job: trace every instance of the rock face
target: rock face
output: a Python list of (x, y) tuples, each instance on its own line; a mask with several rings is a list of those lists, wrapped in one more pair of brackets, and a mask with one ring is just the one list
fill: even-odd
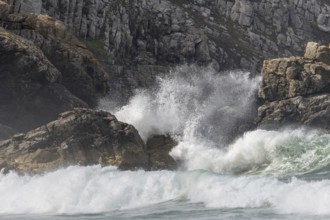
[(259, 90), (259, 97), (264, 104), (258, 109), (259, 120), (261, 124), (278, 123), (301, 123), (307, 125), (315, 126), (327, 129), (330, 129), (330, 64), (330, 49), (317, 43), (308, 43), (304, 57), (297, 57), (269, 60), (265, 61), (262, 72), (263, 78), (262, 84)]
[(281, 56), (290, 56), (300, 54), (303, 50), (302, 46), (311, 40), (327, 43), (330, 33), (329, 17), (330, 11), (324, 0), (196, 0), (189, 1), (169, 0), (92, 0), (73, 1), (67, 0), (43, 0), (41, 12), (61, 20), (78, 36), (92, 42), (101, 42), (109, 60), (113, 65), (113, 72), (112, 79), (117, 82), (113, 87), (113, 93), (119, 96), (129, 96), (136, 87), (150, 86), (150, 84), (158, 73), (157, 67), (179, 64), (184, 62), (211, 63), (217, 68), (224, 69), (244, 68), (258, 73), (261, 68), (263, 60)]
[(177, 145), (177, 142), (173, 140), (170, 136), (161, 135), (157, 135), (148, 139), (147, 144), (146, 142), (148, 156), (149, 158), (149, 170), (165, 170), (163, 169), (171, 170), (176, 169), (178, 165), (176, 161), (169, 155), (170, 151)]
[(91, 105), (95, 105), (97, 96), (107, 93), (108, 88), (108, 76), (103, 67), (97, 60), (92, 53), (88, 50), (86, 46), (70, 33), (62, 22), (48, 16), (35, 14), (12, 14), (10, 8), (7, 4), (2, 3), (0, 6), (0, 25), (13, 33), (21, 36), (34, 42), (43, 52), (48, 59), (62, 74), (62, 84), (71, 92), (76, 96)]
[(43, 52), (36, 46), (32, 42), (0, 28), (0, 77), (1, 81), (0, 88), (0, 122), (19, 131), (26, 131), (28, 130), (55, 119), (60, 112), (66, 111), (76, 107), (87, 107), (87, 104), (73, 95), (60, 83), (62, 76), (60, 72), (52, 64), (45, 56)]
[(46, 15), (35, 14), (13, 13), (13, 11), (30, 12), (37, 7), (38, 1), (8, 1), (10, 5), (0, 0), (0, 25), (6, 29), (0, 28), (0, 76), (1, 80), (0, 91), (0, 123), (13, 128), (18, 131), (25, 132), (57, 118), (59, 113), (70, 110), (76, 107), (92, 107), (96, 105), (98, 97), (104, 95), (108, 92), (108, 75), (101, 64), (82, 42), (69, 32), (62, 22)]
[(8, 140), (0, 142), (0, 168), (14, 169), (15, 171), (38, 173), (53, 170), (71, 165), (91, 165), (95, 164), (110, 165), (115, 165), (122, 169), (148, 168), (148, 159), (145, 145), (134, 127), (130, 125), (120, 122), (112, 115), (106, 112), (78, 108), (68, 112), (63, 113), (60, 118), (25, 134), (17, 134)]
[(135, 88), (152, 86), (157, 75), (164, 73), (164, 69), (169, 66), (185, 63), (213, 64), (216, 69), (231, 69), (242, 68), (257, 73), (261, 68), (263, 60), (281, 56), (290, 56), (300, 54), (303, 50), (302, 46), (311, 40), (326, 43), (330, 36), (330, 10), (325, 0), (194, 0), (190, 1), (184, 0), (87, 0), (76, 1), (66, 0), (5, 0), (11, 5), (13, 11), (22, 12), (34, 12), (49, 15), (64, 22), (75, 35), (87, 41), (91, 47), (96, 47), (106, 54), (107, 62), (111, 63), (111, 68), (110, 82), (117, 82), (111, 84), (111, 94), (119, 100), (124, 100), (131, 96)]

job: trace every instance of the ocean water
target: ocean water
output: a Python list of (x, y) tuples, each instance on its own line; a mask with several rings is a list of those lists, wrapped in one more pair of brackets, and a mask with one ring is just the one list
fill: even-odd
[(330, 219), (330, 134), (323, 131), (304, 127), (285, 127), (274, 130), (257, 129), (245, 133), (232, 140), (227, 136), (243, 122), (254, 117), (255, 94), (261, 78), (252, 78), (246, 73), (238, 71), (218, 75), (210, 68), (201, 68), (193, 66), (182, 66), (175, 69), (166, 77), (160, 79), (154, 89), (136, 91), (135, 95), (126, 106), (118, 106), (109, 99), (100, 100), (100, 108), (113, 112), (118, 119), (133, 124), (138, 130), (145, 141), (152, 134), (171, 134), (179, 143), (170, 154), (182, 164), (177, 171), (121, 171), (114, 167), (104, 167), (98, 166), (84, 167), (74, 166), (41, 175), (20, 175), (14, 172), (7, 174), (0, 174), (0, 219), (41, 219), (58, 220), (81, 219), (223, 219), (300, 219)]

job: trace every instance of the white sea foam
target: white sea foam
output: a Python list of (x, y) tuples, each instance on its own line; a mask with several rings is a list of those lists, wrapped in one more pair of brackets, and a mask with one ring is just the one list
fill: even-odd
[(142, 171), (118, 171), (114, 168), (94, 166), (95, 167), (72, 167), (40, 176), (20, 176), (14, 173), (0, 176), (0, 214), (24, 214), (29, 213), (52, 214), (101, 213), (152, 205), (171, 200), (192, 203), (203, 203), (206, 207), (219, 208), (250, 208), (269, 207), (279, 213), (320, 214), (330, 214), (329, 206), (330, 202), (330, 180), (310, 182), (294, 179), (288, 182), (283, 182), (272, 177), (250, 176), (228, 176), (202, 171), (173, 172), (169, 171), (146, 172)]
[(233, 143), (229, 145), (228, 149), (221, 149), (210, 147), (205, 142), (199, 142), (195, 139), (183, 141), (171, 152), (171, 156), (185, 162), (185, 167), (189, 170), (200, 169), (204, 169), (220, 173), (238, 173), (247, 172), (269, 174), (281, 176), (295, 175), (307, 173), (319, 170), (330, 165), (330, 134), (325, 134), (319, 131), (302, 128), (300, 129), (286, 129), (279, 131), (256, 130), (247, 133)]

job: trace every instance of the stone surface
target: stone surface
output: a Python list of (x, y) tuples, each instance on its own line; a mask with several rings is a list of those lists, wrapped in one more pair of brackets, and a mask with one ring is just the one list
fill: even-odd
[(21, 36), (34, 42), (40, 48), (51, 63), (61, 72), (62, 76), (61, 83), (71, 92), (76, 96), (83, 100), (87, 103), (92, 106), (96, 104), (96, 99), (98, 96), (106, 94), (108, 90), (108, 75), (100, 63), (84, 44), (80, 42), (77, 38), (68, 31), (65, 25), (60, 21), (45, 15), (34, 14), (30, 13), (26, 14), (22, 13), (18, 14), (13, 13), (8, 5), (2, 2), (0, 5), (0, 26), (2, 26), (13, 33)]
[(290, 58), (286, 58), (270, 60), (265, 60), (262, 72), (263, 80), (259, 92), (259, 97), (264, 100), (267, 101), (281, 100), (298, 96), (305, 96), (317, 93), (330, 92), (330, 66), (321, 62), (316, 62), (299, 57), (292, 57)]
[(319, 128), (330, 130), (330, 94), (323, 94), (321, 95), (316, 95), (305, 97), (300, 96), (284, 100), (275, 101), (262, 105), (258, 110), (260, 120), (260, 125), (275, 124), (273, 125), (294, 124), (302, 124)]
[[(140, 66), (152, 66), (154, 70), (174, 65), (185, 63), (213, 64), (218, 69), (246, 69), (256, 73), (260, 71), (263, 60), (281, 56), (289, 56), (301, 54), (303, 50), (303, 45), (312, 40), (326, 44), (330, 36), (330, 11), (326, 1), (322, 0), (213, 0), (202, 1), (198, 0), (187, 1), (169, 0), (83, 0), (79, 1), (65, 0), (42, 0), (41, 14), (47, 14), (64, 22), (73, 33), (101, 50), (105, 61), (111, 64), (112, 70), (117, 72), (112, 73), (110, 79), (119, 79), (125, 86), (119, 86), (111, 80), (111, 93), (117, 93), (115, 96), (124, 101), (131, 95), (136, 88), (149, 87), (151, 79), (155, 79), (161, 72), (154, 71), (146, 73), (141, 71)], [(5, 0), (13, 5), (12, 10), (18, 12), (25, 8), (30, 11), (30, 6), (35, 4), (35, 12), (39, 11), (40, 0)]]
[(280, 125), (293, 123), (296, 124), (302, 124), (330, 130), (329, 121), (330, 123), (330, 66), (328, 65), (330, 56), (330, 51), (327, 47), (312, 42), (308, 43), (304, 57), (295, 57), (270, 60), (265, 61), (262, 72), (263, 79), (259, 91), (259, 98), (262, 104), (258, 110), (258, 119), (260, 125), (275, 124)]
[[(220, 69), (231, 69), (242, 68), (257, 73), (261, 68), (263, 60), (281, 56), (289, 56), (301, 54), (303, 50), (303, 45), (312, 40), (324, 43), (328, 43), (330, 33), (329, 18), (330, 12), (324, 0), (282, 0), (209, 0), (205, 1), (197, 0), (188, 1), (168, 0), (147, 0), (143, 1), (133, 0), (87, 0), (77, 1), (43, 0), (42, 12), (65, 22), (76, 35), (89, 41), (99, 40), (104, 42), (104, 49), (110, 62), (116, 65), (120, 71), (121, 80), (127, 85), (121, 87), (122, 91), (118, 95), (124, 99), (128, 96), (138, 87), (146, 87), (150, 86), (142, 80), (146, 74), (139, 70), (137, 66), (142, 65), (166, 66), (192, 62), (203, 64), (212, 62)], [(157, 72), (150, 72), (151, 75), (157, 75)], [(149, 81), (149, 75), (145, 81)]]
[(327, 64), (330, 65), (330, 48), (326, 46), (313, 42), (309, 42), (307, 45), (305, 53), (304, 58), (314, 60), (316, 60)]
[[(278, 56), (282, 54), (290, 55), (302, 52), (301, 46), (309, 40), (318, 40), (326, 43), (330, 29), (329, 14), (329, 8), (324, 0), (285, 0), (281, 1), (267, 0), (211, 0), (205, 1), (195, 0), (191, 1), (163, 0), (156, 1), (152, 0), (139, 1), (135, 0), (84, 0), (80, 1), (60, 0), (43, 0), (41, 12), (64, 21), (75, 34), (85, 39), (103, 39), (110, 56), (120, 59), (124, 58), (148, 56), (155, 57), (157, 62), (171, 57), (171, 47), (175, 47), (179, 39), (186, 39), (184, 60), (194, 53), (194, 48), (188, 45), (197, 43), (190, 40), (189, 34), (196, 35), (198, 31), (205, 33), (204, 41), (210, 49), (210, 55), (218, 62), (232, 67), (235, 63), (239, 67), (241, 58), (245, 58), (252, 68), (255, 61)], [(13, 10), (19, 11), (18, 7), (29, 9), (31, 5), (35, 4), (35, 12), (39, 11), (40, 0), (6, 0), (15, 6)], [(158, 51), (162, 56), (157, 57)], [(179, 57), (181, 52), (177, 49)]]
[(58, 119), (36, 129), (23, 134), (17, 134), (10, 139), (0, 142), (0, 168), (12, 169), (21, 172), (39, 173), (53, 170), (71, 165), (92, 165), (96, 164), (109, 165), (115, 165), (122, 169), (128, 169), (147, 168), (148, 162), (145, 146), (137, 131), (133, 126), (120, 122), (112, 115), (106, 112), (80, 108), (64, 113)]
[(32, 42), (0, 28), (0, 118), (0, 122), (19, 131), (26, 131), (41, 125), (55, 119), (60, 112), (66, 111), (76, 107), (85, 107), (88, 105), (70, 93), (64, 86), (60, 84), (62, 76), (60, 72), (52, 64), (45, 56), (43, 52), (36, 46)]
[(171, 170), (176, 169), (178, 165), (176, 161), (169, 155), (170, 152), (177, 144), (178, 143), (169, 136), (163, 135), (155, 135), (157, 136), (150, 137), (147, 141), (146, 145), (147, 147), (147, 151), (149, 158), (149, 170), (161, 170), (166, 169)]

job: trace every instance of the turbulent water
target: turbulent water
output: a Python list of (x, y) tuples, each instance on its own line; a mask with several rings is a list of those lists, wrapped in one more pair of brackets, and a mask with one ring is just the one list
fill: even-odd
[[(154, 134), (170, 134), (180, 142), (170, 154), (182, 164), (178, 171), (120, 171), (115, 167), (71, 167), (47, 174), (33, 176), (17, 174), (13, 172), (6, 175), (0, 173), (0, 219), (161, 219), (320, 219), (330, 219), (330, 134), (307, 128), (284, 128), (276, 130), (264, 130), (258, 129), (243, 133), (246, 127), (252, 123), (255, 116), (255, 95), (260, 79), (251, 77), (246, 73), (237, 71), (220, 74), (215, 74), (212, 69), (189, 66), (183, 66), (173, 70), (167, 77), (159, 79), (156, 88), (137, 92), (126, 106), (115, 108), (115, 104), (107, 99), (101, 101), (100, 107), (114, 113), (118, 119), (133, 124), (139, 131), (144, 140)], [(233, 139), (233, 132), (240, 135)]]

